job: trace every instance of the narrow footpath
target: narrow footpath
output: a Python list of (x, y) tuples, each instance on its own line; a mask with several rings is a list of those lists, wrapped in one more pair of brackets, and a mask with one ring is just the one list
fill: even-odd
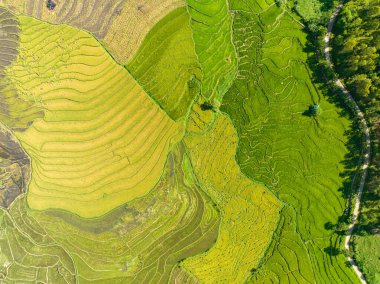
[[(354, 99), (339, 79), (336, 79), (335, 83), (342, 91), (346, 96), (353, 106), (356, 113), (361, 122), (363, 131), (365, 136), (365, 141), (364, 158), (363, 162), (362, 169), (363, 170), (358, 190), (357, 198), (355, 204), (352, 217), (352, 220), (349, 226), (347, 236), (345, 237), (344, 246), (347, 251), (351, 250), (350, 249), (350, 242), (353, 230), (354, 230), (358, 216), (359, 215), (361, 198), (367, 175), (367, 171), (369, 166), (371, 149), (370, 132), (367, 123), (363, 114), (359, 107)], [(337, 17), (339, 13), (343, 6), (343, 1), (341, 1), (335, 9), (333, 14), (329, 21), (328, 27), (328, 31), (324, 39), (325, 43), (324, 51), (326, 60), (331, 63), (331, 57), (329, 44), (332, 30)], [(355, 261), (352, 257), (348, 256), (348, 260), (362, 283), (367, 283), (362, 273), (359, 269)]]

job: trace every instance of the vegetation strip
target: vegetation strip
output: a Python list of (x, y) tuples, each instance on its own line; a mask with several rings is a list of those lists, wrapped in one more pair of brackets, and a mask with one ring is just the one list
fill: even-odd
[[(371, 146), (370, 133), (366, 120), (362, 112), (354, 99), (339, 79), (336, 79), (335, 83), (342, 91), (346, 96), (348, 100), (353, 106), (357, 116), (360, 119), (365, 137), (365, 150), (364, 159), (362, 167), (363, 172), (361, 178), (356, 199), (351, 222), (348, 229), (348, 233), (345, 239), (344, 246), (347, 251), (351, 250), (350, 249), (350, 240), (356, 224), (360, 211), (360, 204), (363, 191), (367, 175), (367, 171), (369, 166), (371, 150)], [(343, 6), (344, 1), (340, 1), (340, 2), (335, 9), (333, 14), (329, 22), (328, 27), (328, 31), (325, 37), (325, 56), (327, 61), (331, 63), (330, 46), (329, 48), (330, 39), (333, 27), (337, 17), (339, 13)], [(357, 276), (358, 276), (362, 283), (366, 283), (364, 276), (358, 267), (354, 259), (349, 255), (347, 257), (353, 268)]]

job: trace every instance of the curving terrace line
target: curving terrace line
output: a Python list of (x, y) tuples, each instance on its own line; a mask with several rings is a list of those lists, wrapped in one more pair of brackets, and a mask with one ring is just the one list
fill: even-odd
[[(348, 91), (340, 80), (336, 78), (335, 83), (343, 92), (354, 107), (354, 109), (361, 122), (365, 136), (366, 143), (365, 148), (364, 162), (362, 167), (363, 171), (360, 182), (358, 190), (358, 195), (356, 200), (351, 222), (348, 229), (348, 233), (345, 239), (344, 244), (345, 249), (349, 251), (349, 247), (351, 236), (356, 224), (360, 209), (360, 205), (362, 194), (366, 179), (368, 167), (369, 167), (370, 159), (371, 146), (370, 133), (366, 120), (362, 112), (354, 99)], [(325, 41), (325, 45), (324, 49), (325, 57), (328, 62), (331, 62), (331, 57), (329, 44), (332, 30), (337, 17), (343, 6), (343, 1), (341, 0), (336, 7), (332, 16), (329, 21), (328, 27), (328, 31), (324, 39)], [(367, 283), (364, 276), (358, 267), (354, 259), (350, 256), (347, 256), (348, 260), (362, 283)]]

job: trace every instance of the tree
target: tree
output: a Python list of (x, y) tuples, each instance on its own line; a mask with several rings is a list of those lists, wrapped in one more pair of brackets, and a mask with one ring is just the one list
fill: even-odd
[(350, 85), (354, 88), (355, 92), (355, 94), (359, 96), (360, 97), (368, 97), (369, 93), (370, 95), (370, 90), (372, 83), (371, 79), (368, 78), (366, 74), (361, 74), (357, 75), (354, 75), (350, 81), (349, 82)]
[(309, 108), (309, 112), (311, 116), (317, 116), (321, 113), (321, 109), (319, 104), (313, 104), (315, 105), (311, 105)]
[(49, 10), (55, 10), (53, 9), (57, 6), (56, 5), (52, 0), (48, 0), (46, 5)]

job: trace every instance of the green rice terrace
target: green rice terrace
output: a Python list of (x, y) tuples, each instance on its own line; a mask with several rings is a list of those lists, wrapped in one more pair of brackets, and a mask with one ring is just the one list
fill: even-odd
[[(372, 160), (372, 121), (368, 125), (355, 100), (355, 93), (349, 94), (329, 59), (329, 37), (343, 2), (326, 0), (0, 0), (0, 283), (157, 283), (186, 284), (295, 283), (380, 283), (379, 257), (380, 246), (376, 224), (370, 228), (375, 234), (367, 238), (359, 237), (363, 225), (358, 217), (362, 192), (368, 201), (367, 180), (376, 176), (372, 168), (367, 179), (367, 170)], [(326, 34), (324, 50), (320, 40)]]

